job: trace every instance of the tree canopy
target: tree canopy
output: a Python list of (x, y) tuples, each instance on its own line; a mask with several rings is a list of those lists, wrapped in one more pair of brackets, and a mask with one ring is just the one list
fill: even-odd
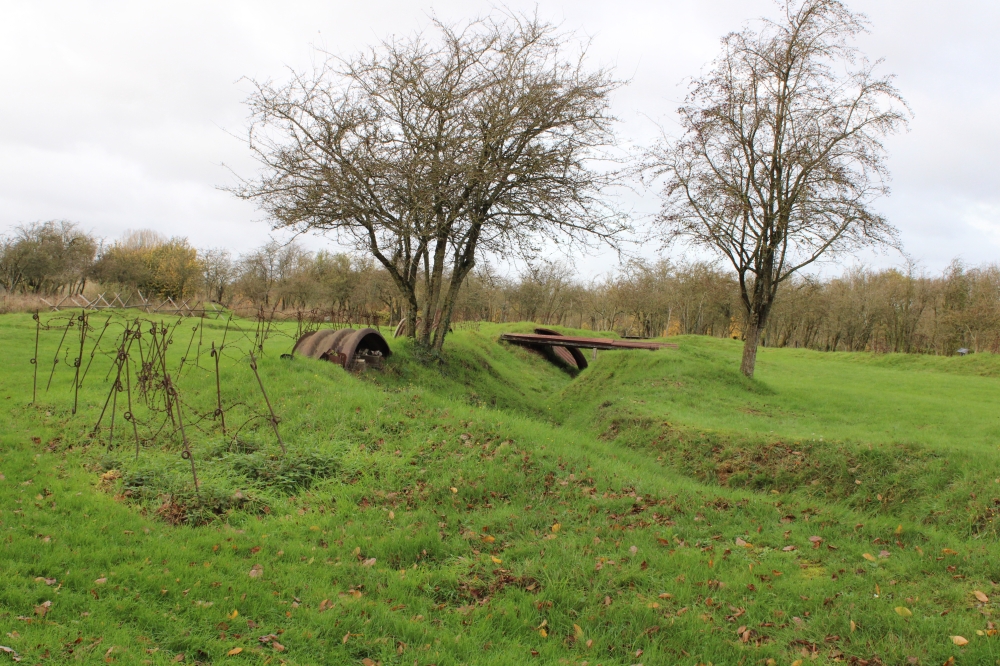
[(440, 351), (461, 285), (484, 253), (533, 255), (542, 242), (588, 243), (596, 239), (614, 242), (627, 226), (600, 195), (613, 178), (613, 171), (594, 164), (615, 141), (609, 97), (619, 84), (606, 70), (585, 68), (585, 51), (570, 37), (535, 18), (510, 15), (451, 26), (435, 21), (432, 33), (384, 42), (352, 58), (331, 57), (311, 74), (294, 74), (288, 83), (255, 82), (248, 143), (264, 168), (260, 178), (243, 182), (236, 194), (258, 202), (278, 228), (329, 233), (372, 255), (390, 274), (406, 301), (407, 329), (422, 345)]
[(869, 62), (851, 42), (868, 28), (865, 16), (850, 12), (840, 0), (808, 0), (784, 2), (784, 17), (723, 37), (722, 52), (705, 75), (695, 79), (679, 115), (684, 134), (679, 140), (665, 140), (650, 154), (649, 173), (665, 177), (660, 225), (667, 240), (682, 239), (716, 252), (736, 270), (746, 317), (745, 346), (741, 370), (748, 376), (753, 376), (759, 335), (766, 322), (780, 285), (799, 270), (824, 256), (872, 245), (895, 245), (897, 231), (870, 206), (874, 200), (888, 191), (883, 137), (904, 127), (910, 112), (893, 83), (893, 77), (877, 73), (878, 63)]

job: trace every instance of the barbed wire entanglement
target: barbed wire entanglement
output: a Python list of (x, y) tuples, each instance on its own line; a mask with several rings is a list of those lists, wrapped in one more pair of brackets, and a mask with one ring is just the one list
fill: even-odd
[[(85, 413), (88, 398), (97, 417), (87, 425), (85, 439), (110, 451), (124, 450), (138, 462), (144, 451), (153, 447), (176, 452), (190, 467), (190, 486), (197, 497), (201, 489), (196, 441), (191, 435), (196, 432), (221, 438), (231, 452), (241, 451), (240, 434), (263, 425), (272, 435), (283, 456), (289, 454), (280, 429), (281, 420), (265, 386), (266, 377), (258, 370), (258, 361), (270, 351), (292, 346), (304, 330), (318, 325), (322, 317), (301, 313), (293, 320), (276, 322), (275, 312), (260, 306), (251, 319), (192, 315), (190, 310), (169, 315), (118, 308), (62, 310), (34, 313), (34, 346), (31, 403), (36, 405), (44, 394), (48, 403), (65, 404), (73, 418)], [(102, 387), (94, 405), (95, 383)]]

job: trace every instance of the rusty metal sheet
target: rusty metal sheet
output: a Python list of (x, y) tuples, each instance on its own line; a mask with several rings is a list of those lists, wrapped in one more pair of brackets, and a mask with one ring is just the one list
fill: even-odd
[(375, 328), (366, 328), (362, 329), (325, 329), (304, 334), (297, 342), (292, 353), (312, 358), (327, 360), (341, 365), (348, 370), (362, 369), (366, 367), (381, 367), (382, 360), (393, 354), (384, 338)]
[(572, 336), (557, 336), (534, 334), (523, 334), (505, 333), (500, 336), (501, 340), (524, 345), (557, 346), (569, 348), (585, 348), (606, 350), (623, 349), (636, 349), (655, 350), (663, 348), (677, 348), (677, 344), (650, 342), (642, 342), (627, 340), (617, 340), (605, 338), (591, 338)]
[[(548, 351), (557, 358), (549, 358), (557, 364), (561, 363), (573, 368), (581, 370), (588, 368), (588, 363), (583, 353), (577, 348), (558, 346), (543, 346), (539, 349), (544, 353)], [(534, 328), (535, 334), (540, 335), (556, 337), (565, 337), (560, 333), (552, 329), (542, 328)]]

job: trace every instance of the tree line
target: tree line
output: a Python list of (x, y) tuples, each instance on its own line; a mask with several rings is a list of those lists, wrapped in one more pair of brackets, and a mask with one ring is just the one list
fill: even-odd
[(390, 277), (365, 256), (326, 252), (308, 252), (296, 243), (284, 244), (272, 241), (259, 248), (234, 257), (229, 250), (218, 248), (198, 250), (182, 237), (169, 238), (151, 230), (128, 231), (117, 241), (101, 240), (70, 221), (52, 221), (21, 226), (0, 239), (0, 287), (5, 293), (42, 297), (82, 295), (86, 289), (91, 296), (101, 292), (142, 295), (146, 299), (207, 300), (234, 308), (265, 308), (271, 311), (321, 309), (358, 321), (364, 314), (383, 313), (383, 321), (400, 318), (400, 299)]
[[(854, 351), (916, 353), (951, 355), (961, 350), (1000, 353), (1000, 265), (970, 267), (957, 260), (939, 275), (931, 275), (912, 266), (907, 269), (851, 268), (838, 277), (823, 278), (794, 276), (776, 298), (767, 323), (760, 333), (761, 346), (806, 348), (825, 351)], [(691, 334), (745, 339), (747, 323), (738, 279), (720, 265), (709, 262), (661, 262), (632, 261), (612, 275), (587, 283), (575, 280), (571, 271), (557, 263), (532, 267), (514, 279), (498, 278), (485, 268), (470, 279), (457, 308), (460, 320), (533, 321), (543, 324), (612, 331), (638, 337)]]
[[(6, 292), (44, 296), (138, 291), (147, 297), (207, 300), (238, 310), (267, 311), (278, 317), (316, 316), (394, 325), (405, 319), (407, 303), (387, 269), (361, 253), (310, 252), (297, 243), (271, 243), (234, 257), (225, 249), (196, 250), (185, 238), (166, 238), (148, 230), (129, 232), (112, 242), (99, 239), (66, 221), (24, 225), (0, 240), (0, 286)], [(1000, 353), (1000, 265), (970, 267), (957, 260), (937, 276), (910, 266), (906, 270), (855, 268), (830, 278), (797, 276), (780, 292), (760, 337), (762, 346), (807, 348), (819, 350), (952, 354), (961, 349)], [(590, 281), (581, 281), (571, 266), (558, 262), (534, 262), (515, 275), (502, 275), (489, 263), (481, 263), (464, 281), (455, 299), (453, 322), (532, 322), (646, 337), (692, 334), (744, 339), (747, 324), (737, 277), (711, 261), (631, 260), (612, 273)]]

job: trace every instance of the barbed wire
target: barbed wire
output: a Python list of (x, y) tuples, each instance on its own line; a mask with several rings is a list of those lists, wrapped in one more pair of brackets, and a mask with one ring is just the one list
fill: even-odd
[[(109, 362), (103, 381), (108, 388), (98, 416), (88, 437), (104, 443), (109, 451), (114, 449), (119, 415), (130, 427), (137, 462), (144, 447), (153, 446), (162, 439), (180, 442), (182, 459), (189, 462), (195, 494), (201, 493), (190, 431), (211, 436), (218, 425), (231, 450), (238, 443), (241, 433), (261, 423), (268, 423), (284, 456), (288, 452), (279, 428), (281, 420), (275, 411), (257, 367), (258, 357), (266, 354), (265, 342), (284, 339), (293, 343), (312, 322), (309, 317), (298, 317), (295, 336), (275, 324), (275, 311), (259, 307), (251, 328), (229, 316), (226, 320), (220, 344), (210, 339), (210, 368), (201, 367), (202, 348), (205, 344), (205, 317), (199, 318), (188, 336), (180, 324), (192, 318), (178, 315), (176, 321), (154, 317), (110, 314), (103, 322), (91, 323), (92, 311), (82, 309), (77, 313), (58, 312), (44, 317), (38, 312), (34, 313), (35, 329), (31, 404), (37, 404), (38, 372), (45, 338), (59, 337), (44, 392), (50, 392), (60, 364), (71, 370), (72, 415), (78, 412), (80, 389), (84, 387), (96, 359)], [(227, 402), (224, 398), (225, 374), (246, 362), (260, 390), (262, 405), (255, 406), (246, 401)], [(194, 386), (184, 388), (182, 378), (192, 381), (200, 374), (200, 380), (214, 380), (214, 405), (206, 410), (202, 404), (204, 396)], [(184, 349), (179, 359), (171, 351), (178, 340)], [(227, 425), (225, 417), (238, 414), (240, 419)], [(68, 337), (74, 328), (77, 336)]]

